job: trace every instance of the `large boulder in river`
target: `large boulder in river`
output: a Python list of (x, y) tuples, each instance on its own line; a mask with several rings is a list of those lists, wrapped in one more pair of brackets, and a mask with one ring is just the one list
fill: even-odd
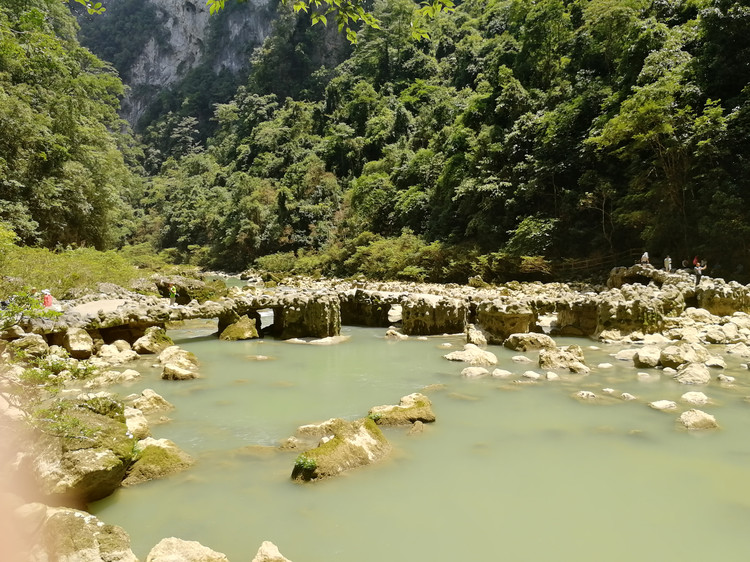
[(276, 545), (269, 541), (264, 541), (252, 561), (253, 562), (292, 562), (283, 556)]
[(94, 341), (90, 334), (83, 328), (69, 327), (66, 332), (63, 339), (63, 346), (74, 359), (87, 359), (94, 353)]
[(539, 365), (542, 369), (549, 370), (567, 370), (573, 373), (580, 374), (589, 374), (590, 368), (586, 366), (583, 351), (580, 346), (574, 345), (557, 348), (544, 348), (540, 350), (539, 359)]
[(131, 549), (129, 536), (121, 527), (105, 524), (96, 517), (86, 512), (74, 509), (61, 507), (50, 507), (39, 503), (23, 504), (14, 512), (20, 532), (27, 536), (33, 547), (23, 559), (32, 562), (138, 562)]
[(498, 300), (480, 302), (477, 306), (477, 323), (482, 326), (490, 344), (501, 344), (512, 334), (532, 331), (536, 329), (537, 316), (532, 307), (527, 302), (515, 302), (509, 303)]
[(677, 368), (677, 373), (674, 377), (675, 380), (683, 384), (708, 384), (710, 381), (710, 373), (708, 368), (702, 363), (687, 363)]
[(150, 552), (146, 558), (146, 562), (229, 562), (225, 554), (213, 550), (196, 541), (188, 541), (173, 537), (162, 539)]
[(638, 368), (651, 368), (659, 365), (660, 359), (660, 349), (655, 346), (645, 346), (637, 351), (633, 357), (634, 366)]
[(435, 421), (435, 415), (432, 409), (431, 401), (424, 395), (420, 393), (415, 393), (402, 397), (398, 405), (390, 405), (376, 406), (370, 409), (368, 415), (373, 420), (379, 425), (407, 425), (419, 421), (426, 423)]
[(680, 343), (682, 344), (668, 346), (661, 350), (660, 355), (660, 362), (663, 367), (677, 368), (681, 365), (689, 363), (705, 362), (709, 357), (709, 353), (705, 348), (698, 344)]
[(532, 349), (552, 348), (556, 347), (555, 341), (548, 335), (540, 333), (519, 333), (511, 334), (503, 343), (504, 347), (516, 351), (525, 352)]
[(163, 350), (158, 357), (159, 362), (164, 366), (162, 373), (161, 378), (165, 380), (186, 380), (193, 379), (198, 377), (197, 371), (198, 361), (194, 354), (176, 346), (170, 346)]
[(691, 409), (681, 414), (679, 420), (682, 425), (688, 429), (714, 429), (719, 427), (715, 417), (703, 411), (695, 409)]
[(167, 439), (156, 439), (148, 437), (139, 441), (136, 446), (136, 460), (131, 466), (126, 477), (122, 482), (123, 486), (130, 486), (154, 479), (160, 478), (186, 470), (195, 462), (187, 453), (178, 448), (176, 444)]
[(174, 345), (173, 341), (166, 333), (164, 329), (158, 326), (152, 326), (147, 328), (143, 336), (137, 339), (133, 344), (133, 350), (140, 354), (159, 354), (167, 348)]
[(136, 441), (126, 426), (123, 403), (101, 396), (94, 396), (85, 400), (68, 401), (72, 404), (60, 414), (58, 432), (61, 436), (48, 433), (40, 435), (18, 467), (32, 474), (41, 492), (58, 502), (74, 501), (83, 502), (95, 501), (109, 495), (119, 486), (133, 458), (133, 452)]
[(454, 351), (443, 356), (450, 361), (461, 361), (469, 363), (474, 366), (487, 366), (497, 364), (497, 357), (491, 352), (481, 349), (473, 344), (465, 344), (463, 351)]
[(335, 476), (344, 471), (377, 462), (386, 456), (392, 448), (374, 421), (368, 418), (364, 418), (350, 422), (339, 419), (329, 420), (329, 429), (331, 433), (324, 436), (318, 446), (299, 455), (296, 460), (291, 476), (294, 481), (313, 481)]
[(219, 337), (222, 340), (229, 341), (233, 341), (253, 339), (259, 337), (255, 319), (245, 315), (239, 318), (239, 320), (226, 327), (221, 333)]

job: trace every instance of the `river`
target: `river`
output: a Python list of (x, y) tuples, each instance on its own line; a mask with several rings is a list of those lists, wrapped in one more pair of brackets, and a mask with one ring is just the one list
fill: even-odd
[[(735, 385), (684, 386), (654, 369), (644, 370), (609, 356), (624, 347), (561, 337), (557, 344), (582, 344), (588, 364), (595, 367), (589, 376), (563, 375), (562, 380), (519, 384), (520, 374), (537, 366), (512, 361), (519, 354), (495, 345), (487, 348), (498, 356), (499, 367), (515, 373), (510, 379), (460, 377), (464, 364), (445, 361), (443, 343), (461, 349), (462, 336), (386, 341), (383, 329), (342, 327), (349, 340), (334, 346), (299, 345), (268, 339), (225, 343), (212, 336), (216, 322), (194, 321), (169, 332), (178, 345), (196, 354), (201, 363), (201, 380), (165, 381), (144, 361), (142, 381), (115, 390), (125, 394), (152, 388), (176, 406), (169, 422), (151, 426), (154, 437), (171, 439), (198, 460), (193, 468), (170, 478), (127, 488), (88, 507), (105, 523), (120, 525), (131, 535), (133, 550), (142, 561), (160, 539), (171, 536), (196, 541), (226, 554), (232, 562), (250, 561), (263, 540), (273, 541), (292, 562), (449, 562), (475, 560), (551, 561), (747, 560), (750, 555), (747, 522), (750, 518), (750, 402), (750, 380), (740, 357), (725, 355), (727, 373), (737, 378)], [(428, 392), (438, 421), (411, 437), (403, 427), (383, 430), (395, 449), (386, 461), (321, 482), (298, 485), (289, 479), (296, 454), (258, 447), (278, 444), (300, 425), (337, 417), (352, 419), (364, 416), (371, 406), (398, 403), (400, 397), (431, 385), (443, 385)], [(677, 426), (679, 413), (692, 407), (680, 402), (680, 395), (693, 390), (705, 392), (713, 403), (698, 408), (717, 416), (721, 430), (690, 432)], [(598, 393), (606, 387), (638, 396), (638, 401), (614, 400), (586, 403), (571, 397), (578, 389)], [(669, 413), (652, 410), (646, 403), (661, 399), (677, 400), (680, 408)], [(524, 354), (536, 361), (537, 351)], [(612, 368), (595, 368), (606, 361)]]

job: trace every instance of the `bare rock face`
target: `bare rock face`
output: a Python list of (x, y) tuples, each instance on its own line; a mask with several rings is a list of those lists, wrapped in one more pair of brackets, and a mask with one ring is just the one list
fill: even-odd
[(275, 310), (274, 323), (274, 334), (282, 339), (300, 338), (304, 337), (325, 338), (339, 335), (341, 324), (340, 302), (337, 295), (316, 295), (314, 299), (306, 295), (295, 295), (289, 297), (283, 304), (284, 306)]
[(123, 486), (132, 486), (147, 481), (163, 477), (186, 470), (194, 463), (193, 459), (186, 453), (178, 448), (173, 442), (167, 439), (156, 439), (148, 437), (136, 443), (136, 459), (130, 468), (126, 477), (122, 482)]
[(516, 351), (525, 352), (532, 349), (553, 348), (557, 346), (555, 342), (549, 335), (538, 333), (520, 333), (516, 334), (511, 334), (503, 343), (504, 347)]
[(259, 336), (257, 329), (255, 320), (250, 318), (246, 315), (244, 315), (236, 322), (224, 329), (220, 335), (220, 340), (233, 341), (244, 340), (258, 338)]
[(42, 504), (35, 503), (23, 505), (15, 511), (21, 527), (27, 532), (34, 545), (26, 560), (33, 562), (51, 561), (64, 562), (138, 562), (130, 547), (130, 537), (121, 527), (105, 524), (94, 516), (86, 512), (68, 508), (48, 507)]
[(694, 409), (681, 413), (679, 420), (682, 425), (688, 429), (714, 429), (719, 427), (714, 416), (700, 410)]
[(87, 359), (93, 354), (94, 348), (94, 341), (90, 334), (85, 329), (70, 327), (66, 332), (63, 341), (63, 346), (74, 359)]
[(253, 562), (292, 562), (283, 556), (276, 545), (269, 541), (264, 541), (252, 561)]
[(225, 554), (213, 550), (203, 545), (196, 541), (188, 541), (173, 537), (162, 539), (150, 552), (146, 558), (146, 562), (229, 562)]
[(468, 312), (468, 306), (465, 300), (441, 296), (416, 294), (418, 295), (411, 295), (402, 302), (402, 332), (408, 335), (433, 335), (447, 333), (464, 333)]
[(465, 344), (463, 351), (454, 351), (443, 356), (450, 361), (461, 361), (469, 363), (473, 366), (487, 366), (497, 364), (497, 358), (493, 353), (481, 349), (473, 344)]
[(487, 346), (487, 338), (483, 331), (479, 328), (472, 324), (468, 324), (465, 331), (467, 340), (467, 343), (471, 343), (478, 346)]
[(570, 345), (562, 348), (541, 349), (539, 356), (539, 366), (545, 370), (563, 369), (578, 374), (587, 374), (591, 371), (585, 364), (585, 360), (583, 350), (578, 345)]
[(323, 437), (318, 447), (307, 451), (297, 457), (291, 478), (296, 481), (313, 481), (335, 476), (344, 471), (374, 463), (384, 458), (390, 452), (391, 447), (374, 421), (368, 418), (348, 422), (340, 419), (329, 420), (330, 434)]
[(431, 400), (421, 393), (414, 393), (401, 398), (399, 405), (391, 405), (377, 406), (370, 409), (368, 416), (372, 419), (379, 425), (408, 425), (418, 421), (425, 423), (434, 422), (436, 418), (432, 408)]

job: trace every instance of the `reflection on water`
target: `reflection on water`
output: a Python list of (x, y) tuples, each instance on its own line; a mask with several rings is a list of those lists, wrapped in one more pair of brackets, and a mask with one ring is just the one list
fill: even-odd
[[(554, 381), (519, 386), (510, 379), (463, 380), (459, 374), (464, 364), (445, 361), (440, 343), (463, 344), (458, 336), (389, 342), (381, 329), (343, 328), (350, 340), (335, 346), (304, 346), (275, 341), (225, 342), (203, 336), (215, 330), (215, 323), (197, 322), (169, 333), (177, 343), (199, 356), (203, 378), (195, 381), (160, 381), (155, 370), (123, 394), (152, 388), (177, 406), (170, 423), (152, 426), (154, 437), (171, 439), (199, 460), (191, 470), (171, 478), (123, 490), (89, 507), (104, 522), (123, 526), (130, 534), (136, 555), (142, 559), (161, 538), (172, 536), (198, 541), (227, 555), (233, 561), (250, 560), (263, 540), (271, 540), (294, 562), (345, 562), (495, 560), (525, 561), (746, 560), (750, 552), (745, 526), (750, 512), (750, 443), (746, 432), (750, 415), (748, 371), (729, 355), (727, 373), (737, 377), (736, 386), (685, 387), (662, 375), (641, 379), (631, 364), (614, 360), (609, 354), (622, 348), (587, 349), (589, 340), (558, 340), (558, 344), (581, 343), (590, 366), (609, 361), (613, 367)], [(438, 420), (421, 434), (407, 437), (405, 429), (386, 429), (395, 451), (387, 461), (312, 485), (293, 484), (289, 479), (295, 454), (256, 446), (273, 445), (292, 434), (297, 426), (334, 417), (357, 418), (374, 405), (397, 403), (401, 396), (435, 384), (429, 393)], [(659, 399), (675, 400), (689, 390), (703, 390), (714, 403), (700, 408), (717, 416), (721, 431), (687, 433), (676, 426), (677, 413), (652, 411), (645, 403)], [(606, 387), (638, 396), (634, 402), (581, 403), (570, 396), (580, 389), (600, 393)], [(510, 360), (517, 353), (490, 345), (503, 367), (518, 376), (531, 367)]]

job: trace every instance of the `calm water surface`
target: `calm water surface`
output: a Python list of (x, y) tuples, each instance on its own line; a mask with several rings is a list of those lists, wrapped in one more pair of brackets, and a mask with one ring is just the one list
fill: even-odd
[[(623, 347), (588, 348), (589, 340), (558, 339), (558, 344), (581, 343), (590, 366), (609, 361), (614, 367), (530, 385), (489, 378), (468, 381), (459, 375), (464, 364), (445, 361), (440, 344), (450, 341), (459, 350), (463, 339), (455, 336), (393, 342), (383, 339), (384, 329), (342, 328), (351, 340), (335, 346), (300, 345), (277, 341), (221, 342), (210, 335), (216, 324), (198, 321), (169, 332), (178, 344), (198, 355), (203, 378), (192, 381), (161, 381), (156, 370), (143, 369), (143, 381), (119, 390), (125, 394), (151, 387), (176, 406), (169, 423), (151, 426), (154, 437), (171, 439), (198, 460), (192, 469), (170, 478), (122, 490), (89, 507), (104, 522), (122, 526), (131, 534), (133, 550), (141, 560), (160, 539), (171, 536), (196, 541), (226, 554), (232, 562), (251, 560), (263, 540), (271, 540), (293, 562), (449, 562), (475, 560), (544, 561), (748, 560), (750, 556), (750, 412), (748, 371), (739, 366), (741, 359), (727, 355), (727, 373), (737, 377), (734, 387), (680, 385), (650, 369), (653, 378), (641, 380), (631, 362), (618, 362), (608, 355)], [(336, 417), (353, 419), (364, 416), (371, 406), (397, 403), (400, 397), (436, 383), (445, 387), (429, 392), (438, 421), (419, 435), (407, 436), (405, 428), (384, 430), (395, 449), (389, 460), (325, 481), (304, 486), (289, 479), (296, 453), (278, 452), (252, 446), (273, 445), (293, 434), (297, 426)], [(659, 399), (676, 400), (690, 389), (704, 391), (714, 403), (699, 408), (716, 416), (722, 430), (687, 433), (674, 422), (687, 405), (672, 413), (653, 411), (645, 403)], [(638, 402), (581, 403), (570, 396), (581, 388), (600, 392), (607, 387), (637, 395)], [(514, 352), (490, 345), (502, 367), (518, 375), (536, 366), (513, 362)], [(536, 361), (536, 351), (525, 354)]]

